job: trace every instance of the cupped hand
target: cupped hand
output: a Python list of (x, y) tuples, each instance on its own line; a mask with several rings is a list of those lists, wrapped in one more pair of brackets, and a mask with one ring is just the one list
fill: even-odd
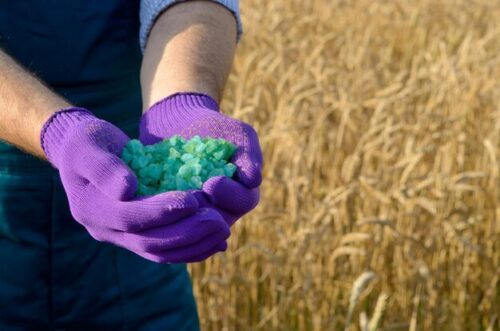
[(129, 140), (126, 134), (112, 124), (97, 118), (87, 110), (79, 108), (69, 108), (55, 113), (44, 125), (41, 135), (41, 142), (47, 158), (59, 171), (73, 217), (97, 240), (114, 244), (125, 248), (152, 261), (166, 263), (179, 263), (199, 261), (227, 248), (226, 240), (230, 234), (228, 226), (220, 214), (213, 209), (201, 207), (195, 196), (188, 192), (173, 191), (147, 197), (134, 197), (138, 185), (136, 176), (121, 160), (119, 156), (124, 146)]
[(226, 221), (230, 225), (254, 208), (259, 202), (259, 189), (262, 179), (263, 156), (256, 131), (248, 124), (225, 115), (220, 112), (217, 102), (207, 95), (196, 93), (179, 93), (168, 97), (154, 104), (141, 118), (140, 129), (140, 141), (146, 145), (153, 144), (176, 135), (189, 139), (196, 135), (203, 137), (222, 138), (236, 145), (238, 149), (229, 161), (236, 165), (237, 169), (233, 179), (225, 177), (213, 177), (203, 184), (201, 192), (193, 191), (198, 199), (199, 203), (203, 206), (216, 208)]

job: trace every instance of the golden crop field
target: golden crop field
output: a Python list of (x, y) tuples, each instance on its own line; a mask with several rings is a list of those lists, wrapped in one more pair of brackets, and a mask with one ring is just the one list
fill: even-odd
[(260, 206), (233, 226), (229, 250), (191, 268), (203, 330), (221, 331), (240, 330), (500, 330), (500, 0), (246, 0), (241, 2), (245, 30), (225, 94), (223, 110), (256, 126), (266, 158)]

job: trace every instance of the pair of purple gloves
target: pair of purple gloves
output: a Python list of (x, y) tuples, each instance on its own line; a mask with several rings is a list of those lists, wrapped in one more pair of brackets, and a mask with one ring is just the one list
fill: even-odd
[(111, 243), (129, 250), (149, 260), (162, 263), (183, 263), (201, 261), (218, 252), (226, 250), (231, 224), (255, 207), (259, 200), (259, 188), (262, 178), (261, 172), (263, 164), (262, 154), (256, 132), (250, 125), (220, 113), (217, 102), (207, 95), (195, 93), (177, 93), (156, 103), (142, 116), (140, 123), (140, 139), (143, 144), (153, 144), (173, 135), (180, 135), (187, 139), (197, 134), (203, 137), (224, 138), (239, 147), (231, 160), (238, 168), (233, 179), (221, 176), (210, 178), (200, 190), (178, 191), (167, 192), (151, 196), (135, 197), (138, 182), (136, 176), (120, 159), (121, 151), (130, 138), (113, 124), (97, 118), (88, 110), (81, 108), (70, 108), (61, 110), (52, 115), (42, 128), (41, 143), (49, 162), (58, 170), (67, 195), (72, 215), (96, 240)]

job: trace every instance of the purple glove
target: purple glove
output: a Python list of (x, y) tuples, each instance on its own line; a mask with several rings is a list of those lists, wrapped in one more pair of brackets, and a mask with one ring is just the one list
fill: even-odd
[(140, 139), (143, 144), (153, 144), (177, 134), (187, 139), (197, 135), (202, 137), (223, 138), (239, 147), (230, 161), (238, 167), (235, 176), (235, 180), (221, 176), (213, 177), (203, 184), (202, 191), (191, 191), (197, 198), (201, 206), (207, 207), (214, 206), (230, 226), (233, 223), (256, 206), (259, 200), (259, 188), (262, 178), (263, 157), (256, 131), (249, 125), (220, 113), (217, 102), (207, 95), (196, 93), (179, 93), (168, 97), (156, 103), (143, 115), (140, 125)]
[(147, 259), (157, 262), (179, 263), (200, 261), (227, 248), (226, 240), (230, 234), (229, 228), (220, 214), (213, 209), (201, 208), (195, 196), (188, 192), (173, 191), (148, 197), (133, 198), (138, 184), (135, 175), (118, 157), (129, 138), (122, 131), (110, 123), (96, 118), (90, 111), (79, 108), (69, 108), (55, 112), (44, 125), (41, 132), (41, 143), (48, 160), (59, 170), (61, 179), (67, 195), (72, 216), (97, 240), (111, 243), (129, 250)]

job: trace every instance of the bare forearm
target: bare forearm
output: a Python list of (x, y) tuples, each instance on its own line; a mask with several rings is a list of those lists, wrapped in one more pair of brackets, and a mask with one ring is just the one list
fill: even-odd
[(141, 72), (141, 80), (144, 109), (167, 96), (177, 92), (196, 92), (208, 94), (219, 101), (231, 67), (234, 55), (237, 29), (234, 17), (229, 11), (220, 5), (209, 1), (186, 1), (173, 6), (165, 11), (158, 19), (150, 33), (144, 54)]
[(29, 153), (44, 158), (45, 156), (40, 144), (39, 136), (41, 128), (50, 115), (59, 109), (70, 106), (65, 100), (55, 94), (20, 66), (6, 54), (0, 50), (0, 139), (17, 146)]

